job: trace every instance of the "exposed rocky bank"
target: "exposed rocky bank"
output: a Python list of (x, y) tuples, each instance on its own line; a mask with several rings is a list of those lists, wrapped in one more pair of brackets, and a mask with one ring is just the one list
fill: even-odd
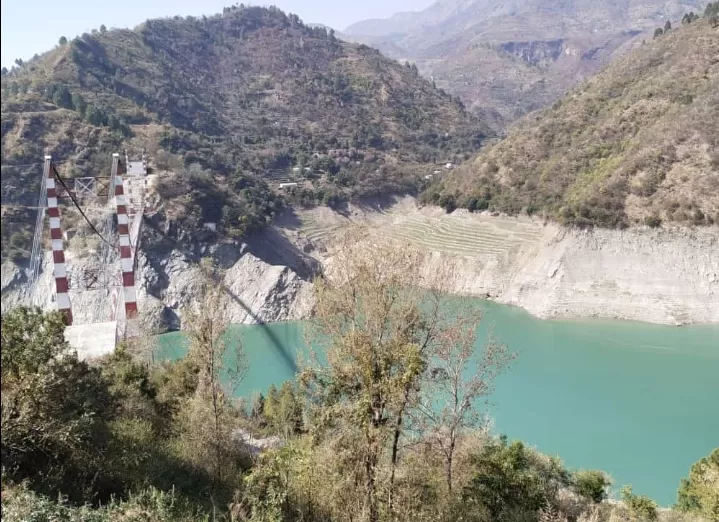
[(304, 220), (312, 224), (310, 238), (325, 245), (329, 252), (318, 256), (331, 256), (332, 237), (350, 223), (365, 224), (381, 237), (413, 243), (430, 252), (428, 270), (450, 261), (458, 268), (454, 288), (455, 293), (486, 297), (502, 303), (518, 306), (541, 318), (566, 318), (601, 317), (677, 325), (697, 323), (719, 323), (719, 227), (677, 228), (639, 228), (624, 230), (570, 230), (530, 218), (511, 218), (456, 211), (449, 215), (436, 208), (419, 208), (410, 197), (378, 210), (356, 209), (340, 214), (324, 209), (317, 209), (307, 214)]
[(560, 231), (541, 244), (537, 255), (518, 266), (517, 273), (498, 296), (498, 301), (523, 307), (533, 314), (542, 318), (581, 317), (606, 317), (666, 324), (719, 323), (719, 229), (699, 230), (652, 230), (642, 229), (622, 231), (597, 230), (592, 232)]
[[(143, 248), (139, 256), (136, 282), (141, 323), (144, 332), (155, 333), (181, 329), (184, 308), (196, 297), (202, 275), (199, 263), (203, 257), (211, 257), (224, 273), (223, 287), (228, 297), (227, 311), (229, 320), (233, 323), (252, 324), (301, 319), (308, 316), (312, 306), (311, 281), (320, 268), (319, 263), (294, 246), (277, 230), (272, 228), (243, 242), (210, 243), (201, 240), (194, 242), (169, 240), (147, 225), (143, 235)], [(93, 317), (95, 310), (102, 306), (102, 320), (112, 321), (112, 306), (107, 304), (113, 297), (113, 289), (87, 291), (71, 297), (75, 324), (98, 322)], [(25, 271), (11, 263), (2, 263), (2, 309), (19, 304), (22, 298), (21, 289), (26, 279)], [(36, 288), (36, 303), (46, 309), (55, 308), (52, 299), (53, 285), (51, 259), (48, 254), (43, 265), (41, 276)], [(66, 251), (70, 281), (93, 262), (89, 257), (81, 258), (77, 252)]]
[[(279, 218), (275, 226), (243, 242), (171, 241), (151, 226), (145, 226), (142, 253), (139, 260), (138, 301), (146, 331), (154, 332), (181, 328), (183, 310), (196, 294), (200, 258), (210, 256), (225, 270), (224, 287), (231, 299), (228, 311), (232, 323), (254, 323), (306, 319), (312, 308), (311, 280), (331, 257), (338, 235), (349, 226), (363, 224), (383, 238), (412, 243), (429, 252), (427, 270), (450, 261), (458, 268), (453, 290), (458, 294), (474, 295), (521, 307), (541, 318), (605, 317), (665, 324), (719, 323), (719, 228), (599, 230), (590, 231), (570, 230), (527, 218), (503, 218), (457, 211), (449, 216), (438, 208), (419, 208), (410, 197), (382, 206), (351, 207), (340, 213), (324, 207)], [(2, 268), (2, 308), (16, 304), (25, 273), (7, 262)], [(80, 322), (109, 297), (107, 291), (98, 291), (72, 303), (76, 322)], [(52, 272), (46, 264), (38, 289), (43, 305), (51, 308)], [(88, 262), (68, 253), (70, 271)]]

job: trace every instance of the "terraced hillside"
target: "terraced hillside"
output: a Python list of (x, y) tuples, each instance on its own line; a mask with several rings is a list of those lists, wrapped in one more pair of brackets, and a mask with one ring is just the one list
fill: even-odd
[[(508, 282), (507, 278), (515, 271), (512, 267), (536, 256), (548, 233), (540, 223), (528, 218), (503, 218), (473, 215), (466, 212), (457, 212), (449, 215), (437, 208), (418, 209), (412, 198), (406, 198), (386, 209), (356, 208), (348, 215), (337, 214), (330, 209), (317, 209), (300, 212), (301, 220), (300, 236), (322, 251), (331, 251), (333, 246), (350, 227), (361, 226), (370, 232), (375, 241), (391, 241), (399, 245), (409, 244), (440, 257), (452, 258), (469, 267), (477, 274), (477, 280), (462, 284), (464, 288), (457, 290), (473, 293), (478, 287), (495, 293)], [(488, 278), (478, 273), (485, 269), (492, 269), (498, 276)]]
[(541, 228), (530, 221), (517, 221), (464, 219), (459, 216), (410, 215), (401, 217), (387, 230), (388, 236), (418, 245), (426, 250), (475, 256), (476, 257), (503, 256), (528, 243), (534, 243), (541, 238)]
[(368, 248), (376, 241), (392, 241), (399, 245), (415, 245), (428, 254), (425, 270), (430, 273), (450, 266), (454, 268), (451, 290), (456, 293), (488, 297), (503, 303), (521, 306), (539, 317), (608, 317), (671, 324), (683, 324), (699, 322), (719, 322), (719, 241), (719, 228), (715, 225), (694, 230), (679, 227), (656, 229), (644, 227), (620, 231), (602, 229), (590, 230), (571, 230), (533, 218), (495, 216), (458, 211), (448, 215), (436, 208), (419, 208), (410, 197), (383, 209), (352, 207), (340, 214), (329, 209), (316, 209), (299, 212), (301, 226), (288, 228), (283, 231), (323, 262), (331, 263), (334, 249), (346, 231), (360, 225), (370, 232)]

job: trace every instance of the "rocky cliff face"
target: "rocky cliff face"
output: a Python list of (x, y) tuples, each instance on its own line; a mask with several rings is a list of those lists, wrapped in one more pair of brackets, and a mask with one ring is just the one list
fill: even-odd
[[(331, 217), (326, 209), (306, 218), (312, 225), (311, 240), (327, 245), (328, 254), (321, 254), (326, 258), (331, 257), (333, 234), (352, 224), (364, 224), (381, 238), (413, 244), (429, 253), (426, 270), (430, 273), (451, 262), (456, 270), (452, 289), (456, 294), (473, 295), (524, 308), (534, 315), (543, 318), (571, 318), (594, 317), (622, 319), (666, 324), (719, 323), (719, 227), (632, 228), (622, 231), (601, 229), (589, 230), (568, 229), (529, 218), (511, 218), (456, 211), (450, 215), (437, 208), (418, 208), (410, 198), (380, 212), (358, 212), (348, 217), (337, 214)], [(325, 223), (325, 233), (317, 227), (319, 221)]]
[[(185, 308), (195, 298), (200, 274), (198, 264), (202, 257), (212, 257), (224, 273), (223, 287), (231, 299), (228, 311), (231, 322), (248, 324), (308, 318), (312, 307), (311, 280), (331, 258), (338, 234), (351, 225), (363, 224), (382, 238), (417, 246), (428, 253), (426, 270), (430, 272), (451, 261), (456, 267), (454, 293), (478, 296), (521, 307), (541, 318), (603, 317), (667, 324), (719, 323), (719, 227), (611, 230), (571, 230), (529, 219), (470, 214), (461, 210), (447, 216), (440, 208), (418, 208), (410, 197), (381, 210), (353, 209), (341, 214), (324, 207), (302, 214), (300, 224), (279, 223), (242, 243), (197, 242), (190, 248), (166, 238), (148, 226), (144, 240), (145, 248), (139, 260), (138, 302), (145, 331), (152, 332), (180, 329)], [(15, 265), (2, 265), (2, 309), (18, 303), (25, 276)], [(86, 322), (96, 308), (112, 298), (107, 291), (96, 291), (72, 300), (76, 323)], [(37, 288), (42, 305), (52, 309), (53, 282), (48, 258)], [(68, 267), (80, 271), (84, 260), (68, 257)]]
[[(145, 332), (158, 332), (181, 329), (184, 308), (196, 297), (200, 275), (199, 260), (204, 257), (211, 257), (224, 272), (223, 287), (230, 299), (227, 312), (230, 322), (248, 324), (299, 319), (307, 316), (311, 309), (311, 280), (319, 270), (319, 263), (302, 252), (275, 230), (270, 229), (244, 242), (206, 244), (198, 243), (188, 248), (187, 243), (173, 242), (166, 237), (159, 237), (157, 231), (148, 226), (143, 242), (144, 248), (138, 260), (137, 287), (141, 322)], [(75, 324), (91, 322), (96, 310), (102, 307), (103, 320), (110, 320), (113, 289), (71, 294)], [(22, 303), (22, 289), (26, 279), (25, 271), (10, 262), (2, 265), (2, 309)], [(54, 308), (51, 258), (47, 255), (35, 293), (36, 303), (46, 309)], [(90, 262), (79, 258), (73, 252), (67, 252), (71, 280)]]
[(536, 256), (520, 264), (518, 272), (498, 297), (498, 301), (523, 307), (534, 315), (547, 318), (578, 317), (606, 317), (668, 324), (719, 323), (719, 228), (684, 230), (680, 229), (658, 230), (653, 229), (576, 231), (559, 230), (541, 245)]
[(198, 262), (203, 257), (212, 257), (224, 272), (223, 287), (229, 298), (228, 319), (233, 323), (251, 324), (300, 319), (307, 316), (311, 309), (311, 279), (319, 270), (319, 263), (299, 251), (274, 229), (270, 229), (244, 243), (228, 243), (212, 245), (197, 253), (177, 248), (163, 252), (154, 252), (150, 249), (142, 253), (140, 260), (141, 286), (138, 298), (138, 307), (145, 312), (145, 328), (152, 331), (175, 330), (181, 328), (183, 309), (196, 297), (200, 273)]
[(503, 52), (520, 59), (532, 66), (538, 66), (545, 67), (556, 61), (563, 52), (571, 53), (571, 49), (565, 46), (564, 40), (560, 38), (555, 40), (543, 41), (519, 42), (512, 41), (502, 43), (498, 46)]

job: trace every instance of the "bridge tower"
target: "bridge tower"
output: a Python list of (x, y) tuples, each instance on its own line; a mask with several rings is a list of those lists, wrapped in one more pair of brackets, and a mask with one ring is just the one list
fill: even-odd
[(124, 186), (122, 173), (118, 168), (119, 158), (119, 154), (113, 154), (113, 170), (117, 171), (114, 190), (116, 203), (121, 264), (125, 315), (125, 319), (134, 319), (137, 315), (137, 307), (134, 276), (134, 254), (131, 243), (130, 234), (130, 224), (127, 209), (127, 203), (124, 192)]
[[(36, 298), (42, 291), (36, 292), (43, 257), (44, 215), (46, 210), (49, 217), (54, 283), (53, 300), (64, 317), (68, 341), (81, 353), (95, 350), (92, 344), (103, 344), (102, 352), (112, 351), (117, 340), (136, 334), (138, 310), (135, 283), (135, 273), (144, 204), (144, 192), (147, 170), (144, 155), (141, 162), (132, 162), (135, 172), (130, 176), (125, 177), (119, 154), (112, 155), (112, 165), (110, 176), (63, 178), (58, 172), (50, 156), (44, 156), (43, 172), (26, 295), (30, 304), (39, 304)], [(73, 256), (66, 257), (59, 200), (69, 200), (66, 208), (74, 206), (101, 242), (99, 253), (93, 249), (85, 266), (74, 266)], [(98, 209), (104, 212), (104, 229), (101, 233), (85, 212), (89, 207), (84, 203), (98, 199), (104, 200), (104, 205)], [(87, 297), (91, 301), (82, 307), (84, 318), (73, 313), (73, 305), (80, 306)]]
[(47, 198), (47, 209), (50, 225), (50, 233), (53, 262), (53, 273), (55, 281), (56, 298), (57, 308), (63, 315), (66, 325), (72, 325), (73, 319), (69, 291), (68, 277), (65, 259), (63, 238), (60, 220), (60, 213), (51, 156), (47, 155), (44, 159), (43, 178), (44, 176)]

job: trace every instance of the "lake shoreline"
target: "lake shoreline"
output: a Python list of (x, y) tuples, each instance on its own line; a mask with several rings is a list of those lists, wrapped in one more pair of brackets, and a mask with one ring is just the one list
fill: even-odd
[(452, 295), (485, 298), (498, 303), (520, 307), (539, 319), (614, 319), (666, 325), (719, 324), (719, 227), (671, 228), (636, 227), (625, 230), (596, 229), (590, 230), (570, 229), (525, 216), (500, 216), (457, 210), (450, 214), (437, 207), (420, 207), (413, 197), (392, 198), (390, 203), (367, 203), (338, 212), (328, 208), (294, 211), (291, 219), (279, 217), (276, 226), (297, 248), (309, 253), (323, 265), (327, 263), (343, 232), (353, 226), (363, 226), (377, 240), (388, 240), (417, 247), (427, 254), (426, 270), (434, 271), (451, 262), (457, 272), (451, 291)]
[[(198, 264), (201, 258), (211, 255), (224, 271), (224, 283), (233, 300), (227, 308), (231, 323), (254, 324), (307, 319), (311, 313), (313, 302), (312, 279), (323, 272), (343, 233), (355, 225), (365, 227), (374, 238), (413, 246), (426, 253), (426, 271), (438, 270), (450, 262), (456, 267), (456, 276), (450, 290), (453, 295), (475, 297), (524, 309), (537, 318), (549, 320), (621, 320), (664, 325), (719, 324), (719, 227), (570, 230), (535, 218), (473, 214), (461, 209), (449, 214), (437, 207), (419, 207), (414, 197), (391, 198), (391, 203), (352, 205), (340, 212), (324, 207), (307, 210), (291, 210), (278, 217), (273, 225), (241, 241), (191, 244), (169, 250), (153, 249), (154, 243), (162, 244), (161, 238), (143, 237), (144, 250), (140, 252), (138, 262), (138, 304), (146, 332), (180, 330), (184, 308), (194, 300), (200, 275)], [(2, 264), (2, 308), (18, 305), (23, 297), (24, 271), (8, 261)], [(34, 298), (43, 308), (52, 309), (52, 262), (49, 253), (45, 258)], [(81, 324), (107, 299), (104, 291), (85, 292), (82, 302), (73, 302), (73, 314)], [(70, 271), (83, 270), (87, 260), (68, 249)]]
[[(691, 465), (717, 447), (713, 434), (719, 432), (719, 388), (713, 385), (719, 368), (719, 325), (697, 325), (681, 328), (632, 322), (595, 320), (586, 321), (540, 320), (518, 308), (482, 301), (487, 313), (480, 329), (480, 340), (491, 327), (496, 337), (519, 354), (513, 367), (499, 378), (488, 411), (495, 423), (494, 433), (505, 433), (512, 439), (522, 440), (546, 454), (557, 455), (571, 468), (604, 469), (615, 478), (614, 490), (631, 483), (637, 493), (649, 495), (665, 506), (674, 503), (680, 479), (686, 476)], [(248, 397), (294, 377), (296, 368), (292, 362), (307, 354), (302, 322), (287, 321), (255, 325), (237, 325), (232, 328), (241, 335), (250, 370), (238, 394)], [(177, 358), (183, 354), (181, 331), (159, 336), (158, 359)], [(662, 454), (662, 465), (657, 467), (656, 454)]]

